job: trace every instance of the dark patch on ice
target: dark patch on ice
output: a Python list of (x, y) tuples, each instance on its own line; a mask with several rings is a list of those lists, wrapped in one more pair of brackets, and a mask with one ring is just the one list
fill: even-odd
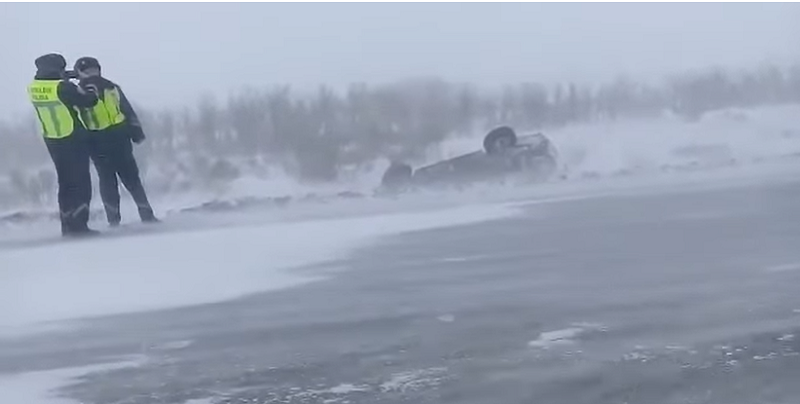
[(214, 200), (205, 202), (198, 205), (180, 209), (179, 212), (227, 212), (253, 208), (284, 208), (291, 204), (304, 203), (326, 203), (338, 200), (361, 199), (369, 196), (360, 192), (348, 191), (344, 191), (338, 193), (327, 195), (312, 193), (299, 196), (294, 196), (288, 195), (276, 197), (247, 197), (234, 199)]
[[(13, 212), (0, 215), (0, 225), (8, 225), (25, 224), (34, 222), (49, 221), (59, 221), (59, 215), (58, 211), (25, 211), (21, 210), (19, 211)], [(97, 220), (105, 217), (104, 211), (99, 209), (94, 209), (90, 211), (90, 220)]]

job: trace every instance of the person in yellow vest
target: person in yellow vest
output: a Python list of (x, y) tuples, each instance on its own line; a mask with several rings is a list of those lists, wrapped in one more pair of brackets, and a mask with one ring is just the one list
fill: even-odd
[(97, 59), (90, 57), (82, 57), (76, 61), (74, 68), (80, 80), (79, 84), (84, 90), (96, 93), (99, 100), (95, 106), (81, 109), (80, 114), (90, 134), (91, 156), (98, 174), (100, 192), (109, 225), (116, 226), (121, 222), (119, 185), (118, 178), (129, 192), (137, 206), (140, 219), (146, 223), (158, 222), (150, 204), (141, 180), (137, 163), (133, 151), (132, 142), (138, 144), (145, 140), (145, 136), (137, 116), (122, 90), (117, 84), (101, 76), (101, 67)]
[(28, 87), (28, 93), (35, 110), (44, 140), (55, 167), (58, 181), (58, 202), (60, 214), (62, 236), (79, 236), (92, 235), (98, 233), (88, 227), (92, 194), (88, 140), (88, 134), (78, 115), (78, 108), (90, 108), (96, 105), (97, 99), (94, 94), (85, 91), (66, 79), (66, 61), (62, 55), (53, 53), (38, 57), (34, 62), (37, 70), (34, 80)]

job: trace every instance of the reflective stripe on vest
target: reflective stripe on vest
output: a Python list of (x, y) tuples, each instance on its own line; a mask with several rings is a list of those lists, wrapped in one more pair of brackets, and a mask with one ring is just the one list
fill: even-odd
[(73, 134), (75, 123), (68, 107), (60, 99), (58, 95), (58, 87), (61, 82), (60, 80), (35, 80), (28, 88), (30, 99), (37, 113), (38, 119), (41, 125), (43, 137), (55, 139), (65, 138)]
[(103, 92), (102, 97), (98, 97), (98, 103), (92, 108), (85, 108), (80, 110), (80, 116), (86, 128), (92, 131), (98, 131), (106, 129), (111, 126), (123, 123), (125, 121), (125, 117), (120, 108), (120, 95), (118, 90), (115, 86), (114, 88), (107, 89)]

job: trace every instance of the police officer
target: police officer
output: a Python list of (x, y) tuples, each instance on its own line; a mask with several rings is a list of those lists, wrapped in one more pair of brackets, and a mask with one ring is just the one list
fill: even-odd
[(86, 131), (79, 118), (78, 108), (90, 108), (96, 105), (97, 99), (95, 95), (84, 91), (66, 79), (66, 61), (62, 55), (53, 53), (41, 56), (35, 60), (37, 70), (34, 80), (28, 87), (29, 97), (35, 109), (47, 149), (55, 166), (58, 180), (58, 199), (62, 236), (83, 236), (98, 233), (88, 227), (89, 211), (92, 194), (90, 170), (90, 159)]
[(95, 106), (81, 109), (81, 117), (90, 133), (91, 156), (98, 174), (100, 192), (109, 224), (116, 227), (121, 221), (118, 177), (129, 192), (136, 203), (141, 221), (149, 223), (158, 221), (148, 200), (133, 152), (132, 142), (139, 144), (146, 139), (136, 114), (119, 86), (107, 79), (101, 76), (101, 67), (97, 59), (90, 57), (82, 57), (76, 61), (75, 68), (80, 80), (79, 84), (83, 89), (96, 93), (99, 100)]

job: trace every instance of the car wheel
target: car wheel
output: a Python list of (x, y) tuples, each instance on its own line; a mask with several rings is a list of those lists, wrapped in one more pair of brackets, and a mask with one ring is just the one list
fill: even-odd
[(496, 154), (503, 151), (505, 149), (510, 148), (515, 146), (517, 142), (517, 136), (513, 129), (507, 126), (503, 126), (494, 129), (485, 136), (483, 144), (485, 150), (487, 154)]
[(382, 186), (389, 188), (397, 188), (405, 186), (409, 184), (413, 174), (413, 170), (410, 165), (402, 163), (393, 163), (386, 170), (382, 178)]

